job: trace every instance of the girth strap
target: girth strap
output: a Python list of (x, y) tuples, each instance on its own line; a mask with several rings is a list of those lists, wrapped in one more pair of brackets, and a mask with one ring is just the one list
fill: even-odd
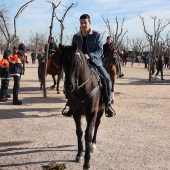
[(99, 85), (96, 85), (96, 86), (88, 95), (89, 98), (93, 97), (93, 94), (94, 96), (99, 88)]

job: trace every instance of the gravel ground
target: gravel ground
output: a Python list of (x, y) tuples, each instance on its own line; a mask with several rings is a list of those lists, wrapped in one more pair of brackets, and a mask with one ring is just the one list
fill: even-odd
[[(116, 79), (115, 90), (115, 103), (113, 106), (118, 115), (112, 118), (102, 117), (102, 121), (98, 133), (97, 148), (96, 152), (91, 155), (91, 170), (170, 170), (170, 116), (169, 112), (170, 108), (170, 70), (164, 68), (164, 81), (158, 80), (148, 81), (148, 72), (141, 63), (140, 67), (135, 62), (134, 67), (130, 67), (130, 62), (127, 66), (122, 68), (125, 75), (123, 79)], [(30, 63), (26, 67), (25, 75), (21, 79), (21, 85), (19, 94), (19, 98), (24, 102), (22, 106), (12, 105), (12, 99), (10, 98), (7, 103), (0, 103), (0, 170), (42, 170), (42, 166), (54, 162), (66, 163), (68, 170), (82, 170), (83, 164), (74, 162), (77, 151), (77, 141), (75, 131), (75, 125), (73, 119), (61, 116), (61, 112), (66, 102), (65, 98), (62, 92), (63, 88), (63, 81), (61, 81), (61, 94), (56, 94), (56, 90), (47, 90), (47, 98), (43, 98), (43, 92), (39, 90), (39, 85), (37, 73), (37, 62), (34, 64), (31, 63), (31, 59), (29, 58)], [(52, 78), (48, 74), (47, 79), (47, 88), (52, 84)], [(9, 90), (12, 94), (13, 80), (10, 83)], [(85, 120), (83, 117), (83, 130), (85, 127)]]

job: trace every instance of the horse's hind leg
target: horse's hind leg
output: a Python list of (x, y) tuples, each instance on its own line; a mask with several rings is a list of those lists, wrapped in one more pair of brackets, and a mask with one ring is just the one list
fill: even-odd
[(40, 86), (40, 90), (42, 90), (43, 84), (41, 81)]
[(57, 81), (57, 85), (56, 88), (57, 94), (60, 94), (59, 85), (61, 77), (61, 75), (58, 75)]
[(81, 161), (83, 158), (82, 151), (83, 153), (83, 143), (82, 139), (83, 133), (81, 125), (81, 116), (79, 115), (74, 115), (73, 113), (73, 117), (76, 125), (76, 133), (78, 141), (78, 152), (76, 156), (76, 160), (74, 161), (78, 162), (82, 162)]
[(50, 89), (54, 89), (54, 88), (56, 84), (56, 82), (55, 75), (52, 75), (53, 81), (54, 84), (51, 86), (50, 85)]
[(96, 141), (98, 128), (100, 124), (102, 115), (103, 115), (104, 111), (104, 109), (103, 109), (99, 111), (98, 114), (95, 125), (94, 134), (93, 135), (91, 149), (91, 153), (93, 153), (95, 151), (96, 147)]

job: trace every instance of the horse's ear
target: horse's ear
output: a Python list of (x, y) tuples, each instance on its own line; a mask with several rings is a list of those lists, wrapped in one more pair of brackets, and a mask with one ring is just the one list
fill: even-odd
[(74, 41), (72, 45), (72, 46), (75, 51), (77, 50), (77, 45)]
[(60, 48), (62, 50), (64, 47), (60, 42), (59, 46), (59, 50)]

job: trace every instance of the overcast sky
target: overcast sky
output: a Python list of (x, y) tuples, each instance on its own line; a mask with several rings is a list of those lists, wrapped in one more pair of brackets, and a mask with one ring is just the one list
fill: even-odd
[[(105, 24), (103, 21), (102, 16), (109, 19), (111, 25), (115, 30), (115, 17), (117, 16), (120, 23), (125, 16), (126, 20), (124, 26), (124, 31), (129, 30), (125, 37), (125, 41), (127, 41), (127, 38), (131, 40), (132, 39), (145, 37), (143, 31), (142, 23), (139, 17), (140, 14), (146, 21), (146, 25), (148, 32), (152, 34), (153, 28), (153, 21), (150, 16), (156, 16), (164, 21), (166, 19), (170, 18), (170, 0), (76, 0), (62, 0), (62, 4), (68, 6), (73, 2), (74, 3), (78, 2), (78, 6), (75, 8), (73, 8), (67, 13), (64, 24), (65, 26), (64, 35), (71, 36), (79, 26), (79, 19), (80, 15), (86, 13), (91, 16), (91, 20), (92, 28), (96, 30), (101, 32), (106, 31), (105, 36), (109, 35)], [(49, 28), (51, 21), (51, 16), (52, 8), (50, 3), (48, 3), (44, 0), (35, 0), (28, 5), (28, 6), (19, 16), (17, 23), (17, 34), (20, 38), (20, 40), (29, 43), (29, 37), (32, 31), (33, 35), (36, 32), (44, 34), (48, 37), (49, 33)], [(3, 0), (3, 2), (9, 10), (8, 16), (10, 17), (8, 21), (10, 24), (11, 28), (10, 32), (13, 33), (14, 26), (13, 25), (13, 21), (14, 17), (21, 6), (30, 0)], [(58, 36), (59, 32), (59, 23), (55, 18), (54, 20), (53, 36)], [(59, 19), (63, 16), (63, 7), (60, 5), (55, 11)], [(166, 34), (170, 29), (170, 25), (162, 32), (162, 36)], [(59, 4), (59, 0), (52, 0), (55, 4)], [(103, 41), (105, 42), (105, 38)]]

